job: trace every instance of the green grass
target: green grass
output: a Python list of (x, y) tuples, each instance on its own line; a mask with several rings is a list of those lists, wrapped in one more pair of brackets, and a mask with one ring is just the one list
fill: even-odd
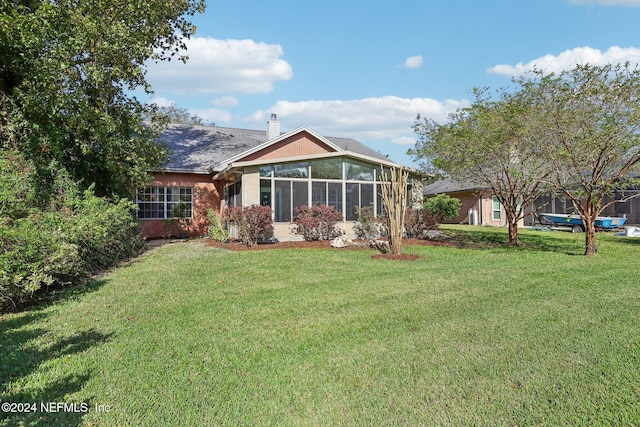
[[(0, 401), (37, 403), (39, 412), (27, 414), (0, 413), (0, 425), (313, 425), (640, 425), (640, 241), (599, 234), (600, 255), (593, 258), (581, 257), (584, 243), (580, 234), (522, 231), (523, 248), (502, 248), (507, 231), (477, 227), (451, 227), (449, 231), (473, 243), (475, 248), (405, 247), (405, 252), (421, 254), (419, 261), (402, 262), (371, 259), (372, 250), (270, 250), (235, 252), (211, 248), (197, 241), (160, 247), (83, 288), (64, 291), (62, 300), (0, 317)], [(87, 403), (90, 412), (42, 413), (39, 402)], [(109, 412), (98, 412), (95, 405), (108, 405)]]

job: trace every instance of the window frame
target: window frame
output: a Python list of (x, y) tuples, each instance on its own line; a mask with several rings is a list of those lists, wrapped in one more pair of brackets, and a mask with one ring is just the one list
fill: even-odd
[[(140, 220), (163, 220), (180, 219), (181, 217), (170, 215), (172, 210), (178, 203), (183, 202), (187, 205), (185, 211), (188, 214), (183, 217), (186, 219), (193, 219), (194, 191), (194, 187), (184, 186), (149, 186), (136, 190), (136, 217)], [(159, 216), (141, 216), (141, 213), (157, 214)], [(145, 209), (141, 207), (149, 204), (153, 209)], [(177, 191), (177, 200), (175, 200), (176, 195), (174, 191)], [(145, 199), (150, 198), (150, 200)]]

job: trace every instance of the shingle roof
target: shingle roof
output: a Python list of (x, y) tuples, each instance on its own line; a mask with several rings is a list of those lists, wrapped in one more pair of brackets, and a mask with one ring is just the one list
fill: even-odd
[(425, 186), (423, 189), (424, 196), (431, 195), (447, 193), (453, 193), (465, 191), (479, 190), (484, 188), (483, 186), (472, 182), (465, 182), (455, 181), (450, 178), (446, 178), (444, 179)]
[[(160, 137), (160, 141), (166, 143), (171, 150), (170, 160), (164, 167), (169, 170), (178, 170), (200, 172), (207, 172), (212, 167), (267, 142), (266, 130), (253, 130), (212, 126), (189, 125), (183, 124), (170, 124)], [(324, 137), (338, 147), (355, 153), (389, 161), (389, 159), (356, 140), (347, 138)]]

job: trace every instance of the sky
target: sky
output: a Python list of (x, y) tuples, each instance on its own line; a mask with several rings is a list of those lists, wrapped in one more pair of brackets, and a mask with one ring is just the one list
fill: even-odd
[(283, 133), (305, 125), (323, 136), (354, 138), (395, 161), (414, 168), (418, 164), (406, 153), (416, 142), (412, 127), (417, 114), (444, 123), (450, 113), (471, 104), (473, 87), (495, 89), (509, 86), (511, 79), (535, 68), (557, 72), (582, 64), (602, 65), (608, 63), (640, 63), (640, 0), (325, 0), (321, 1), (271, 0), (218, 1), (208, 0), (206, 12), (191, 19), (198, 31), (187, 42), (189, 60), (185, 65), (178, 61), (148, 63), (147, 77), (155, 93), (150, 101), (164, 106), (173, 104), (219, 126), (249, 129), (265, 129), (271, 114), (276, 113)]

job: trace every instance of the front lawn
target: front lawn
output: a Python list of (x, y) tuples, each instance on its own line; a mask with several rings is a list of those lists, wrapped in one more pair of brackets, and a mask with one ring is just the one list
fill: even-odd
[(421, 260), (402, 262), (372, 259), (373, 250), (306, 249), (226, 251), (195, 241), (159, 247), (83, 288), (66, 290), (61, 300), (0, 318), (0, 401), (10, 404), (0, 414), (0, 425), (97, 425), (102, 426), (229, 425), (640, 425), (640, 240), (599, 234), (600, 255), (594, 258), (583, 257), (583, 235), (522, 231), (523, 248), (496, 247), (496, 241), (506, 241), (506, 230), (452, 226), (451, 231), (475, 243), (476, 248), (409, 246), (404, 251), (421, 255)]

